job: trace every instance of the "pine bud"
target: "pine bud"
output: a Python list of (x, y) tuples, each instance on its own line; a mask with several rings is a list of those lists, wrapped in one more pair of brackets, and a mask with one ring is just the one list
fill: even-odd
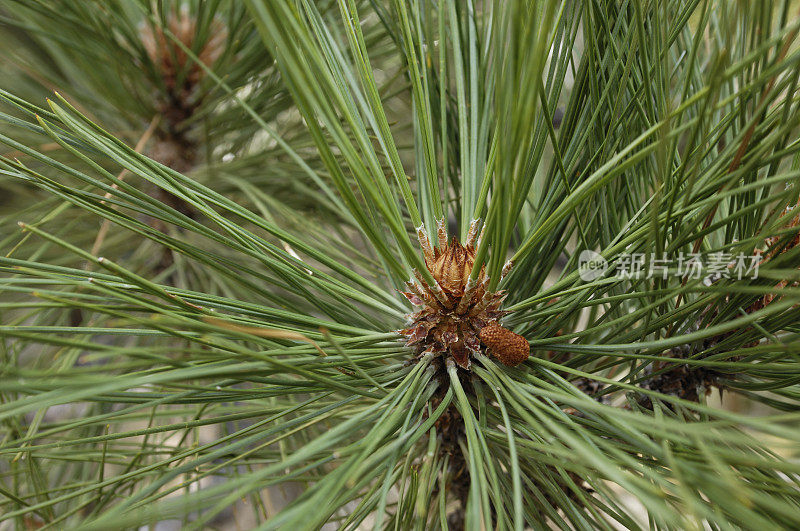
[(495, 322), (493, 322), (482, 328), (479, 334), (480, 339), (488, 348), (491, 353), (503, 363), (510, 366), (515, 366), (527, 360), (530, 353), (530, 346), (525, 338), (504, 328)]

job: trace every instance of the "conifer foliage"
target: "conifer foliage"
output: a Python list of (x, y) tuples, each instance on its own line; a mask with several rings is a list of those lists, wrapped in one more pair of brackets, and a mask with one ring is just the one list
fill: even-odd
[(483, 529), (798, 528), (800, 522), (800, 7), (794, 1), (316, 0), (56, 0), (45, 2), (0, 0), (0, 433), (0, 529), (131, 529), (173, 521), (186, 528), (341, 529)]

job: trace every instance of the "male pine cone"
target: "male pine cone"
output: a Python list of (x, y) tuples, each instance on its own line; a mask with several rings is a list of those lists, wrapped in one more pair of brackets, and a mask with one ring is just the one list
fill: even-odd
[(498, 323), (494, 322), (482, 328), (479, 333), (480, 340), (488, 347), (490, 353), (497, 357), (499, 361), (507, 365), (515, 366), (527, 360), (530, 353), (530, 346), (527, 340), (523, 337), (502, 327)]

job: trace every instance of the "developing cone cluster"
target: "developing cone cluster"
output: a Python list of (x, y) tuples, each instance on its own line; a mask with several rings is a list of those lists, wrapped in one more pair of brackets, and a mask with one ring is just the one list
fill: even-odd
[[(162, 28), (144, 24), (140, 29), (141, 41), (150, 59), (160, 73), (166, 89), (174, 97), (186, 99), (205, 74), (201, 66), (191, 59), (181, 47), (163, 32)], [(167, 28), (181, 44), (193, 51), (202, 64), (211, 66), (222, 54), (228, 34), (225, 26), (217, 17), (213, 18), (207, 31), (208, 39), (199, 46), (196, 41), (198, 34), (197, 21), (185, 8), (176, 13), (170, 13), (166, 21)]]
[[(462, 368), (469, 369), (472, 354), (481, 352), (481, 343), (502, 363), (514, 366), (526, 360), (531, 350), (526, 339), (502, 327), (498, 322), (507, 312), (500, 310), (506, 295), (504, 291), (487, 291), (489, 279), (482, 265), (475, 281), (471, 282), (469, 278), (475, 262), (476, 240), (478, 220), (472, 222), (466, 242), (462, 245), (455, 237), (449, 241), (443, 220), (438, 223), (438, 245), (433, 248), (423, 227), (417, 229), (418, 238), (424, 254), (426, 267), (436, 282), (430, 287), (417, 270), (414, 278), (406, 284), (409, 291), (402, 293), (418, 309), (407, 316), (410, 325), (399, 332), (406, 337), (406, 344), (416, 350), (418, 354), (428, 353), (451, 357)], [(503, 275), (507, 274), (511, 263), (504, 266)]]

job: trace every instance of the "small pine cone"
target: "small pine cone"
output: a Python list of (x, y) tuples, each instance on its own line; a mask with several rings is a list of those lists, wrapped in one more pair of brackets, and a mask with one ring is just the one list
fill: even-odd
[(530, 353), (530, 346), (525, 338), (504, 328), (495, 322), (493, 322), (482, 328), (479, 334), (480, 339), (488, 348), (495, 357), (504, 364), (511, 366), (515, 366), (527, 360)]

